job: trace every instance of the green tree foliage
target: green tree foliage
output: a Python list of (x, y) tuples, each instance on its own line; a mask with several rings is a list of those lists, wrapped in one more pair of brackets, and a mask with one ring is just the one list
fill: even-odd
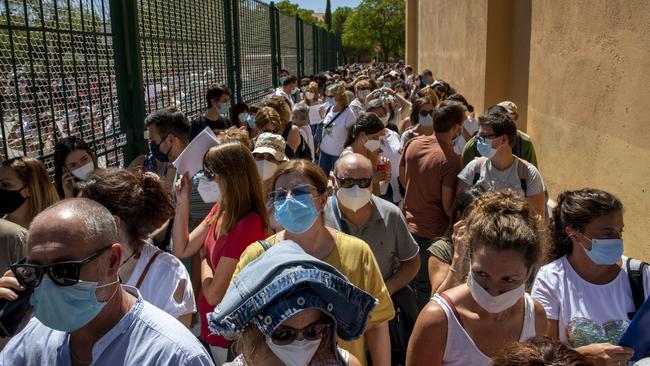
[(314, 16), (314, 12), (312, 10), (301, 8), (299, 5), (291, 3), (289, 0), (282, 0), (275, 4), (275, 5), (279, 10), (289, 15), (294, 16), (298, 15), (303, 21), (314, 24), (318, 22)]
[(333, 12), (332, 17), (332, 31), (338, 35), (342, 35), (344, 28), (344, 24), (347, 19), (354, 11), (351, 7), (339, 7)]
[(405, 33), (405, 1), (389, 0), (363, 0), (360, 4), (345, 21), (343, 33), (343, 44), (345, 48), (355, 50), (357, 54), (374, 53), (374, 47), (380, 46), (383, 60), (387, 61), (390, 56), (398, 57), (404, 53)]
[(325, 15), (325, 19), (326, 29), (329, 31), (333, 30), (332, 29), (332, 19), (331, 4), (330, 0), (327, 0), (326, 4)]

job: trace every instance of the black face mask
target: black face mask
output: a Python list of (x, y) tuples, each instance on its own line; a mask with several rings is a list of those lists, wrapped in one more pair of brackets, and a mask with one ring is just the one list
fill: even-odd
[(23, 205), (27, 198), (23, 197), (20, 192), (25, 186), (17, 190), (13, 190), (0, 189), (0, 214), (4, 214), (3, 215), (12, 213), (16, 210)]
[(156, 144), (152, 141), (150, 141), (150, 151), (156, 160), (165, 163), (169, 161), (169, 157), (168, 157), (170, 150), (171, 152), (171, 146), (167, 153), (163, 154), (160, 149), (160, 146), (162, 143), (167, 137), (166, 135), (165, 138), (161, 139), (160, 143)]

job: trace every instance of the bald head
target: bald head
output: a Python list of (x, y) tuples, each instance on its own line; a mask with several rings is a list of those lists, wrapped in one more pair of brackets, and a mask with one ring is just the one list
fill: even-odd
[(28, 248), (32, 248), (37, 245), (48, 243), (60, 243), (71, 249), (81, 257), (118, 241), (118, 236), (115, 221), (110, 212), (103, 206), (92, 200), (84, 198), (73, 198), (61, 201), (51, 206), (35, 217), (30, 226), (28, 237)]
[(340, 178), (352, 178), (357, 179), (368, 178), (372, 178), (373, 172), (372, 162), (369, 159), (362, 155), (357, 153), (349, 153), (341, 156), (337, 161), (335, 167), (335, 175)]

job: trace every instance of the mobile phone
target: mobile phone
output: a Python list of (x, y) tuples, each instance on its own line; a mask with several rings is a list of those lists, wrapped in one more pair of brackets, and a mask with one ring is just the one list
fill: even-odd
[(5, 300), (0, 300), (0, 337), (10, 337), (19, 332), (27, 314), (31, 310), (30, 299), (34, 289), (26, 289), (23, 291), (17, 292), (18, 297), (15, 301)]

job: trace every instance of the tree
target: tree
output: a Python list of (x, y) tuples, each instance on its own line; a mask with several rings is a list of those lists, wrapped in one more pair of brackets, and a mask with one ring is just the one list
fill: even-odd
[(398, 57), (403, 54), (404, 50), (405, 34), (405, 2), (392, 0), (364, 0), (347, 19), (344, 24), (343, 41), (344, 46), (355, 49), (364, 50), (369, 53), (373, 53), (374, 47), (380, 46), (384, 62), (391, 56)]
[(327, 0), (326, 4), (325, 15), (325, 19), (326, 29), (329, 31), (333, 30), (332, 29), (332, 18), (331, 5), (330, 0)]
[(351, 7), (339, 7), (333, 12), (332, 17), (332, 30), (335, 34), (342, 35), (344, 28), (344, 24), (347, 19), (354, 11)]
[(317, 23), (317, 19), (314, 16), (312, 10), (301, 8), (299, 5), (291, 3), (289, 0), (282, 0), (275, 5), (282, 12), (292, 16), (299, 16), (303, 21), (314, 24)]

